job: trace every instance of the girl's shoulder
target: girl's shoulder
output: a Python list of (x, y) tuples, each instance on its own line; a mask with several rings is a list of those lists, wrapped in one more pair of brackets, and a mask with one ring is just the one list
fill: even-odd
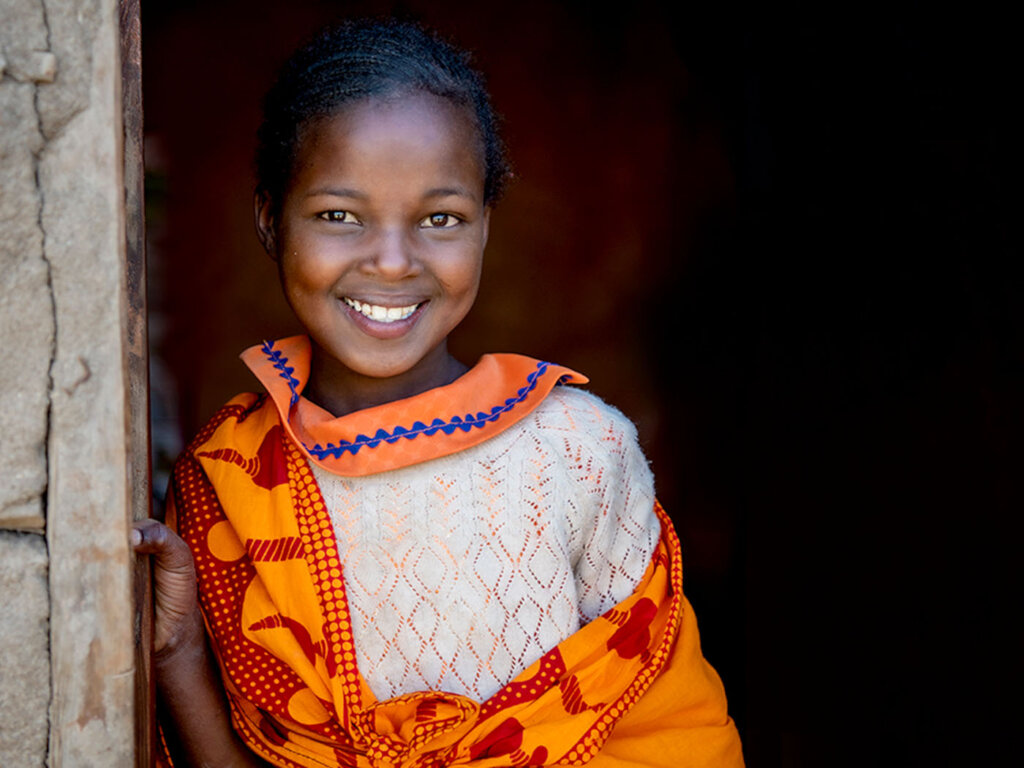
[(574, 433), (583, 438), (591, 438), (601, 441), (615, 440), (637, 442), (637, 430), (633, 423), (617, 408), (590, 391), (576, 386), (556, 386), (535, 410), (537, 420), (544, 428)]
[(552, 460), (545, 465), (550, 478), (563, 478), (573, 489), (574, 502), (568, 505), (565, 513), (574, 529), (584, 533), (612, 537), (603, 544), (610, 545), (618, 529), (647, 532), (649, 547), (644, 549), (640, 560), (645, 564), (660, 525), (653, 510), (655, 497), (654, 476), (639, 443), (637, 430), (632, 421), (617, 408), (593, 393), (575, 386), (556, 386), (535, 411), (528, 427), (536, 439), (538, 461)]
[(593, 393), (575, 386), (557, 386), (534, 411), (527, 426), (536, 436), (563, 455), (575, 460), (583, 457), (614, 470), (615, 475), (623, 472), (649, 474), (648, 463), (639, 444), (637, 430), (632, 421), (617, 408)]

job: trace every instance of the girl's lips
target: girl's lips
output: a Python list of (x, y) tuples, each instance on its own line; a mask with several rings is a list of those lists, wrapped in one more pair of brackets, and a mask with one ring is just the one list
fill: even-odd
[(410, 301), (404, 304), (395, 303), (381, 304), (360, 300), (346, 296), (342, 300), (349, 306), (372, 320), (388, 323), (407, 318), (414, 312), (422, 301)]
[[(411, 306), (416, 307), (411, 313), (398, 319), (388, 320), (377, 320), (364, 314), (367, 309), (368, 302), (361, 302), (345, 297), (341, 301), (344, 311), (356, 326), (366, 334), (375, 338), (386, 340), (399, 338), (409, 332), (419, 320), (429, 300), (425, 300), (415, 304), (410, 304), (403, 307), (387, 307), (391, 309), (407, 309)], [(357, 302), (364, 311), (359, 311), (352, 304)], [(386, 305), (368, 304), (370, 308)]]

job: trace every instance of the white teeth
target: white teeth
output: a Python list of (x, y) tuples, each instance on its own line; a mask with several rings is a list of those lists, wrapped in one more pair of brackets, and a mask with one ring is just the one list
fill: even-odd
[(415, 304), (404, 307), (387, 307), (365, 303), (344, 296), (344, 302), (365, 316), (377, 322), (389, 323), (405, 319), (415, 312), (420, 304)]

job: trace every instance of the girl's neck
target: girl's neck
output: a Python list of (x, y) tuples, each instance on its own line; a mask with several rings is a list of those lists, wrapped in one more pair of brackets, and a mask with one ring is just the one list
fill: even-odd
[(303, 393), (305, 397), (337, 417), (416, 395), (434, 388), (450, 384), (466, 372), (469, 368), (449, 354), (445, 345), (441, 345), (411, 369), (397, 376), (385, 378), (364, 376), (344, 366), (321, 350), (314, 341), (309, 380)]

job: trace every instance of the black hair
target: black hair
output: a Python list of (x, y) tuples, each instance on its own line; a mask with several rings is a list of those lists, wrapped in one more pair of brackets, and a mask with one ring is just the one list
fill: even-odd
[(292, 168), (302, 129), (313, 120), (334, 114), (345, 105), (371, 97), (387, 97), (408, 92), (428, 92), (472, 111), (481, 140), (485, 174), (483, 203), (490, 205), (498, 201), (511, 175), (497, 120), (481, 75), (470, 65), (470, 55), (417, 24), (388, 20), (357, 20), (324, 30), (285, 62), (263, 102), (263, 121), (258, 131), (258, 146), (256, 156), (257, 191), (269, 196), (272, 208), (279, 208)]

